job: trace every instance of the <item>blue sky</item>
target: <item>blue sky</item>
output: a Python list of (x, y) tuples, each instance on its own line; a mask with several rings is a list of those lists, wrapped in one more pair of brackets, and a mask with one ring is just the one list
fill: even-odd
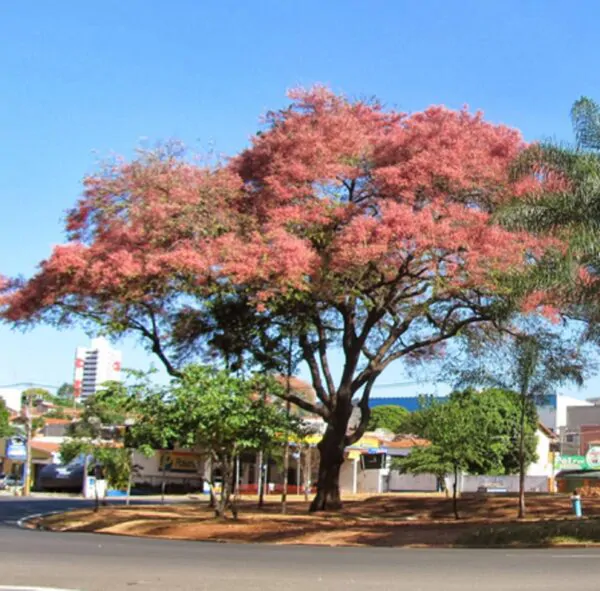
[[(244, 146), (266, 110), (284, 105), (286, 88), (320, 82), (351, 95), (379, 97), (386, 104), (407, 111), (420, 110), (432, 103), (483, 109), (488, 119), (518, 127), (529, 140), (548, 137), (570, 140), (569, 107), (582, 93), (600, 99), (597, 40), (600, 5), (593, 0), (578, 1), (576, 11), (563, 1), (543, 0), (467, 0), (271, 1), (124, 0), (43, 2), (23, 0), (0, 5), (0, 98), (0, 203), (0, 273), (30, 275), (54, 245), (63, 241), (61, 216), (79, 195), (81, 177), (95, 168), (98, 159), (114, 153), (129, 155), (138, 143), (178, 137), (195, 149), (233, 153)], [(59, 331), (43, 326), (22, 335), (0, 325), (0, 385), (17, 382), (59, 383), (71, 379), (74, 348), (88, 339), (78, 329)], [(146, 367), (151, 359), (132, 340), (121, 343), (125, 366)], [(407, 380), (398, 366), (383, 376), (382, 383)], [(596, 395), (600, 380), (594, 378), (579, 395)]]

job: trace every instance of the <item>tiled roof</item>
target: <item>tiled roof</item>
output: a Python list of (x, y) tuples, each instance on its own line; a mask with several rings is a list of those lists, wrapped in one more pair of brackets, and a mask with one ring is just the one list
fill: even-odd
[(557, 435), (550, 429), (542, 423), (538, 421), (538, 429), (544, 433), (549, 439), (553, 440), (557, 439)]
[(40, 441), (34, 439), (32, 442), (32, 448), (33, 450), (45, 452), (49, 454), (54, 452), (58, 452), (60, 448), (60, 444), (55, 442)]
[(406, 436), (400, 436), (396, 437), (394, 441), (384, 443), (384, 445), (389, 448), (396, 449), (406, 449), (416, 447), (424, 447), (430, 445), (430, 443), (428, 440), (414, 436), (408, 435)]
[(45, 424), (50, 425), (66, 425), (71, 424), (72, 420), (67, 418), (66, 418), (47, 417), (49, 418), (44, 418), (44, 420)]

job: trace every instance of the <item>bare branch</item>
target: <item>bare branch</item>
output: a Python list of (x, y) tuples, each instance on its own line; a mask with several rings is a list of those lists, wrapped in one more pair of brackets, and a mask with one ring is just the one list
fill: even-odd
[(301, 334), (299, 337), (299, 343), (303, 353), (303, 357), (307, 364), (311, 373), (312, 382), (317, 396), (324, 406), (329, 410), (331, 410), (332, 399), (328, 396), (322, 381), (319, 368), (313, 350), (312, 346), (306, 334)]
[(380, 372), (375, 372), (370, 377), (366, 384), (360, 401), (358, 405), (361, 411), (361, 418), (357, 429), (350, 435), (346, 436), (345, 441), (345, 445), (347, 446), (357, 442), (364, 434), (367, 428), (370, 417), (369, 398), (374, 383)]
[(318, 344), (319, 358), (321, 366), (326, 383), (329, 395), (332, 400), (334, 399), (336, 391), (335, 385), (331, 373), (327, 357), (327, 341), (325, 329), (322, 323), (320, 316), (317, 314), (315, 318), (315, 322), (318, 336)]
[(295, 405), (310, 413), (316, 414), (327, 420), (330, 415), (330, 410), (323, 406), (315, 404), (291, 392), (289, 393), (282, 391), (275, 391), (274, 395)]

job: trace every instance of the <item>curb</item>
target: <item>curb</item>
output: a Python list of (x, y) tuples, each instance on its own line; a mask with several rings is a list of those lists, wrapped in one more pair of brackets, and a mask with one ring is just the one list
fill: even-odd
[(65, 511), (50, 511), (52, 512), (41, 513), (29, 515), (18, 520), (17, 525), (20, 529), (29, 530), (46, 531), (50, 531), (42, 526), (30, 527), (28, 524), (29, 521), (36, 519), (47, 517), (67, 512)]

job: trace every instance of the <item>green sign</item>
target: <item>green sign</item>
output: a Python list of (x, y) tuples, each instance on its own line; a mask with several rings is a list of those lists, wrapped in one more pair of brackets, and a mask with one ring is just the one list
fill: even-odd
[(584, 470), (589, 468), (588, 464), (584, 456), (576, 455), (565, 455), (555, 454), (554, 465), (555, 470), (559, 471), (568, 470)]

